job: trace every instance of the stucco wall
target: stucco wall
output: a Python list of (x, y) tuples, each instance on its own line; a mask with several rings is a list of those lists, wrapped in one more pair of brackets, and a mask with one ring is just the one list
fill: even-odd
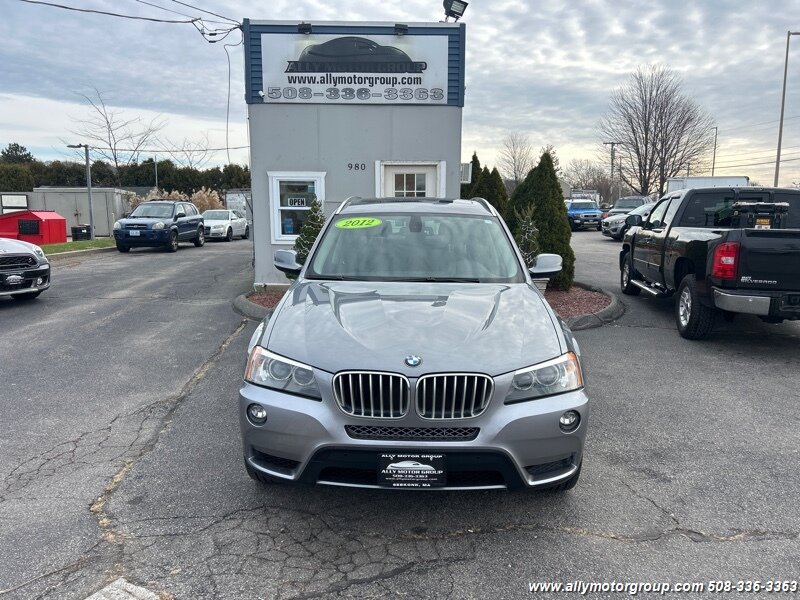
[[(326, 171), (324, 207), (329, 216), (343, 200), (350, 196), (374, 197), (376, 193), (375, 161), (446, 161), (445, 178), (445, 197), (458, 197), (460, 189), (461, 122), (462, 108), (455, 106), (405, 106), (249, 104), (255, 258), (255, 283), (286, 283), (286, 277), (272, 266), (272, 256), (274, 249), (291, 245), (272, 245), (271, 240), (271, 216), (268, 171)], [(366, 170), (348, 170), (348, 163), (366, 164)]]

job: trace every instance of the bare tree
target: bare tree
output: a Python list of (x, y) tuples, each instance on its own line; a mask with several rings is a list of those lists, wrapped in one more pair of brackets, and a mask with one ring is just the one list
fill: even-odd
[(166, 140), (161, 146), (177, 164), (191, 168), (198, 169), (203, 168), (210, 158), (209, 151), (209, 138), (207, 132), (199, 138), (191, 139), (185, 137), (181, 143), (176, 143)]
[(90, 108), (89, 115), (82, 119), (73, 119), (77, 126), (70, 131), (84, 143), (88, 143), (92, 148), (93, 153), (105, 159), (118, 171), (119, 167), (138, 162), (140, 156), (149, 144), (156, 142), (158, 132), (167, 124), (164, 119), (157, 117), (148, 122), (139, 117), (129, 118), (123, 116), (122, 112), (111, 108), (107, 104), (103, 93), (94, 87), (94, 96), (78, 93), (88, 104)]
[(534, 165), (534, 157), (531, 144), (527, 136), (517, 133), (510, 133), (503, 138), (502, 147), (499, 153), (498, 161), (498, 165), (506, 179), (510, 180), (515, 188), (525, 178)]
[(711, 146), (713, 121), (698, 104), (683, 92), (681, 78), (667, 67), (652, 66), (647, 68), (640, 68), (619, 88), (612, 93), (609, 111), (601, 121), (599, 128), (603, 139), (618, 142), (617, 153), (623, 182), (629, 185), (637, 194), (648, 195), (656, 191), (663, 195), (667, 179), (683, 173), (690, 164), (695, 170), (706, 161)]
[(596, 189), (597, 183), (602, 177), (609, 178), (604, 169), (596, 163), (586, 159), (572, 159), (564, 170), (563, 177), (573, 188), (582, 189)]

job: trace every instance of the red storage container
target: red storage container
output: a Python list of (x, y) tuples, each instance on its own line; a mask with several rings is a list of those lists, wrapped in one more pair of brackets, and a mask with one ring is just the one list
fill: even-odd
[(58, 243), (63, 243), (67, 241), (67, 231), (66, 218), (54, 211), (41, 211), (26, 210), (0, 215), (0, 237), (22, 240), (39, 245)]

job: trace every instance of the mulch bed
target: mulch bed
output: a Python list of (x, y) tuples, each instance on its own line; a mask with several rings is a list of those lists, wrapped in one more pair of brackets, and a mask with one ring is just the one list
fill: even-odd
[[(610, 305), (610, 299), (604, 294), (573, 286), (569, 291), (546, 290), (545, 295), (546, 300), (557, 313), (563, 318), (568, 318), (581, 315), (594, 313)], [(247, 296), (250, 301), (267, 308), (273, 308), (280, 300), (285, 292), (285, 288), (269, 289), (252, 293)]]

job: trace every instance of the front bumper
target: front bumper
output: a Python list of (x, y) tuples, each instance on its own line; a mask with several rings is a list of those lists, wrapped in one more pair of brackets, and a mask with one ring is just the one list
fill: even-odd
[(750, 314), (767, 317), (794, 320), (800, 319), (800, 293), (791, 293), (776, 291), (740, 291), (724, 290), (712, 286), (712, 295), (715, 307), (724, 310), (735, 313)]
[(618, 223), (603, 221), (601, 225), (603, 235), (616, 238), (621, 236), (624, 223)]
[(227, 229), (215, 230), (209, 227), (205, 227), (205, 238), (225, 238), (227, 235)]
[[(581, 463), (589, 413), (588, 399), (583, 389), (546, 398), (508, 405), (502, 404), (511, 378), (496, 377), (495, 396), (483, 414), (473, 419), (433, 420), (419, 418), (412, 406), (407, 415), (397, 420), (346, 416), (329, 393), (331, 376), (317, 371), (316, 376), (323, 392), (322, 401), (307, 399), (244, 383), (240, 389), (239, 410), (244, 456), (250, 467), (276, 478), (299, 483), (371, 488), (383, 488), (378, 482), (378, 455), (389, 452), (443, 454), (447, 465), (446, 484), (436, 490), (533, 488), (565, 480), (575, 473)], [(559, 418), (568, 409), (580, 413), (580, 425), (574, 432), (564, 433), (559, 426)], [(253, 402), (265, 407), (268, 416), (265, 425), (255, 426), (247, 419), (246, 409)], [(410, 433), (441, 428), (441, 435), (429, 441), (422, 441)], [(354, 426), (366, 426), (377, 433), (369, 439), (354, 434)], [(468, 437), (449, 437), (448, 431), (469, 428), (471, 433)]]
[[(132, 247), (154, 247), (166, 245), (169, 242), (171, 229), (153, 230), (149, 229), (129, 230), (123, 229), (121, 230), (114, 230), (114, 238), (117, 244)], [(139, 235), (131, 235), (132, 231), (136, 231)]]
[(0, 272), (0, 296), (9, 296), (22, 293), (31, 293), (39, 291), (43, 291), (49, 288), (51, 279), (50, 274), (51, 272), (49, 263), (45, 263), (34, 268), (17, 271)]

